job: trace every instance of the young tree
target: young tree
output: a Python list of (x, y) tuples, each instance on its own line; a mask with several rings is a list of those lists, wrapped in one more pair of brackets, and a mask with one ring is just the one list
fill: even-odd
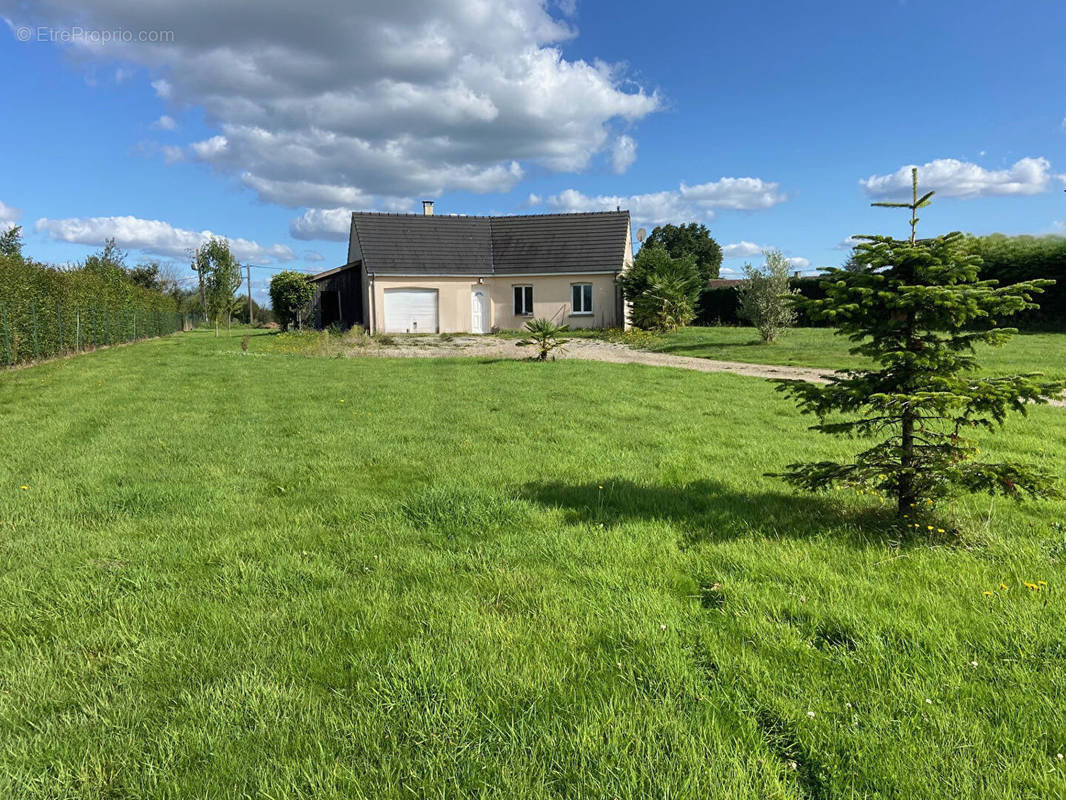
[(764, 252), (765, 265), (758, 269), (747, 263), (744, 268), (745, 280), (738, 288), (738, 315), (752, 323), (758, 330), (764, 343), (773, 342), (781, 332), (794, 324), (798, 315), (790, 299), (799, 293), (799, 289), (789, 289), (790, 264), (779, 250), (768, 250)]
[(838, 331), (856, 343), (850, 352), (874, 360), (877, 369), (840, 371), (825, 385), (782, 380), (780, 388), (796, 398), (802, 411), (819, 417), (814, 430), (842, 436), (888, 436), (846, 462), (793, 463), (780, 476), (792, 485), (813, 491), (836, 487), (859, 487), (893, 496), (899, 518), (932, 511), (936, 502), (960, 492), (984, 491), (1015, 497), (1057, 496), (1050, 474), (1013, 462), (979, 461), (980, 450), (963, 434), (975, 426), (995, 431), (1010, 411), (1026, 412), (1027, 403), (1042, 403), (1063, 392), (1064, 382), (1038, 381), (1039, 373), (1002, 377), (978, 377), (975, 344), (1002, 345), (1016, 330), (996, 327), (1002, 318), (1037, 307), (1030, 299), (1051, 282), (1037, 279), (1005, 286), (978, 278), (979, 260), (965, 251), (961, 232), (920, 240), (916, 238), (917, 210), (929, 204), (933, 191), (918, 197), (917, 172), (913, 171), (913, 202), (873, 204), (911, 210), (909, 240), (865, 235), (854, 256), (866, 269), (854, 272), (828, 268), (827, 296), (821, 300), (794, 299), (810, 318), (833, 322)]
[(643, 329), (673, 330), (689, 323), (695, 317), (695, 306), (702, 284), (693, 256), (673, 258), (663, 247), (645, 245), (638, 254), (632, 267), (618, 279), (626, 299), (631, 305), (633, 323)]
[(686, 225), (677, 226), (670, 224), (655, 227), (644, 243), (642, 249), (649, 247), (663, 247), (673, 259), (691, 256), (694, 260), (702, 284), (713, 278), (718, 278), (723, 256), (721, 248), (711, 236), (706, 226), (694, 222)]
[(285, 331), (295, 325), (302, 325), (302, 315), (308, 308), (314, 296), (314, 286), (303, 273), (292, 271), (282, 271), (272, 277), (269, 289), (273, 311), (277, 321)]
[(214, 321), (216, 337), (218, 333), (220, 320), (224, 317), (229, 325), (236, 305), (235, 293), (242, 281), (240, 265), (231, 253), (226, 240), (213, 238), (196, 249), (196, 265), (203, 277), (208, 309)]

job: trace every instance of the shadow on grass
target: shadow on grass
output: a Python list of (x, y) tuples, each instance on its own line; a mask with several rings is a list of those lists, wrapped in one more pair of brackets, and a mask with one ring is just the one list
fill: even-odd
[(631, 521), (664, 521), (679, 528), (684, 546), (753, 536), (771, 538), (808, 539), (829, 533), (856, 546), (882, 544), (895, 538), (890, 510), (886, 508), (850, 509), (831, 496), (804, 495), (781, 492), (744, 492), (715, 480), (702, 480), (683, 485), (644, 485), (625, 480), (608, 480), (603, 483), (570, 484), (559, 482), (540, 482), (527, 484), (520, 489), (520, 497), (537, 504), (562, 510), (568, 522), (612, 526)]

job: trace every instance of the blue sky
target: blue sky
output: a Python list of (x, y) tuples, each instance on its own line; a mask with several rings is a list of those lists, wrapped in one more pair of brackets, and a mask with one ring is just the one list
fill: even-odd
[[(727, 251), (726, 270), (736, 270), (766, 247), (780, 248), (804, 270), (842, 262), (848, 234), (904, 231), (903, 215), (869, 208), (870, 201), (895, 197), (904, 186), (907, 165), (923, 166), (923, 184), (941, 195), (923, 217), (923, 232), (1066, 233), (1066, 4), (1059, 2), (681, 2), (650, 7), (647, 3), (516, 0), (229, 2), (194, 0), (180, 4), (107, 0), (0, 1), (0, 74), (5, 75), (5, 123), (0, 128), (0, 225), (22, 224), (29, 255), (55, 262), (78, 261), (113, 234), (135, 260), (155, 259), (188, 270), (185, 253), (209, 232), (230, 238), (242, 262), (314, 271), (343, 263), (346, 254), (344, 215), (351, 210), (417, 211), (422, 198), (434, 199), (438, 213), (528, 213), (629, 207), (636, 226), (703, 221)], [(270, 272), (255, 274), (260, 297)]]

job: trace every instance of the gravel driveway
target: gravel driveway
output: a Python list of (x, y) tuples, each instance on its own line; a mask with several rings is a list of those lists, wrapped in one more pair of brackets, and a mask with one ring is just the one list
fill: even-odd
[[(688, 369), (703, 372), (724, 372), (767, 379), (773, 378), (796, 379), (824, 383), (833, 370), (722, 361), (638, 350), (624, 345), (593, 339), (572, 339), (564, 347), (562, 352), (556, 351), (559, 359), (589, 360), (616, 363), (632, 363)], [(447, 341), (436, 338), (413, 337), (396, 337), (396, 345), (352, 349), (350, 355), (367, 355), (383, 357), (466, 357), (522, 359), (531, 357), (534, 348), (517, 346), (517, 340), (493, 337), (459, 336)], [(1066, 406), (1066, 399), (1050, 400), (1051, 405)]]
[[(615, 363), (634, 363), (690, 369), (703, 372), (727, 372), (761, 378), (794, 378), (822, 382), (830, 370), (742, 363), (650, 352), (633, 349), (625, 345), (593, 339), (572, 339), (564, 347), (562, 352), (556, 351), (558, 359), (588, 360)], [(525, 359), (532, 355), (534, 348), (517, 346), (516, 340), (492, 337), (458, 336), (449, 341), (426, 337), (398, 337), (395, 345), (354, 350), (353, 354), (387, 357), (469, 357)]]

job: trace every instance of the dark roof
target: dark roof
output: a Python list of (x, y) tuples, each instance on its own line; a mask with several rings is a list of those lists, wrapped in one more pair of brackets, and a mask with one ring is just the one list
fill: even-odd
[(706, 284), (708, 288), (721, 288), (737, 286), (745, 281), (742, 279), (731, 279), (715, 278), (713, 279), (709, 279)]
[(619, 271), (622, 265), (629, 223), (629, 212), (621, 212), (493, 217), (491, 223), (494, 268), (497, 272), (517, 274), (542, 272), (546, 267), (553, 271)]
[(622, 267), (629, 224), (629, 211), (564, 214), (504, 216), (432, 216), (357, 212), (352, 215), (353, 227), (363, 264), (370, 274), (444, 275), (537, 274), (556, 272), (618, 272)]
[(368, 271), (375, 274), (465, 274), (482, 275), (492, 272), (489, 219), (485, 217), (463, 217), (353, 213), (353, 230), (358, 239), (360, 253)]
[(348, 269), (361, 265), (360, 259), (347, 264), (318, 273), (310, 276), (309, 280), (313, 282), (326, 278)]

